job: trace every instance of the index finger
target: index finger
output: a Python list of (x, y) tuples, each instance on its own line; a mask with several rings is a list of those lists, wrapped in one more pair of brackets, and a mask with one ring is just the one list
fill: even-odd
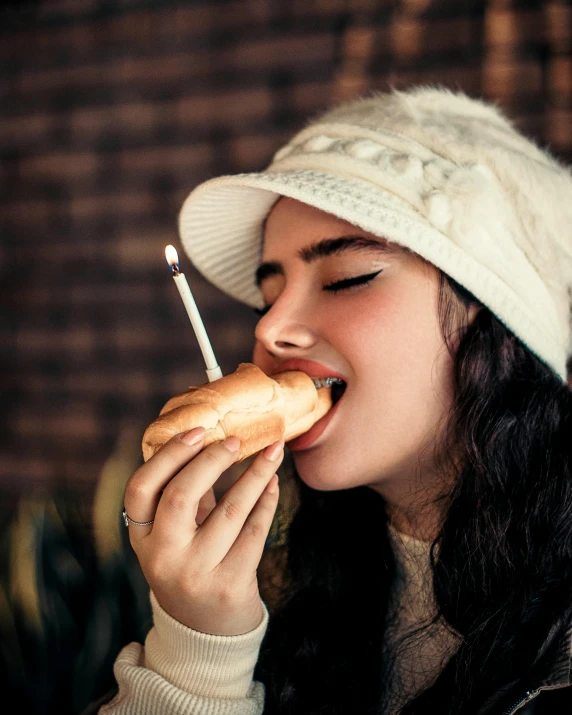
[[(155, 514), (161, 491), (168, 483), (201, 449), (205, 432), (205, 427), (199, 427), (189, 432), (176, 435), (144, 464), (137, 469), (127, 482), (124, 497), (124, 508), (130, 519), (139, 522), (146, 522), (154, 519)], [(143, 536), (150, 531), (150, 527), (132, 527), (138, 530), (139, 536)]]

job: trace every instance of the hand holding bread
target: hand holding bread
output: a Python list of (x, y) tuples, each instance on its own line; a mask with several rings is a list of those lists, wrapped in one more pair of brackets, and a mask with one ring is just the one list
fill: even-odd
[[(129, 478), (125, 494), (125, 509), (131, 518), (141, 522), (153, 520), (148, 526), (129, 527), (129, 536), (146, 578), (158, 602), (165, 611), (180, 623), (200, 632), (217, 635), (238, 635), (254, 630), (262, 620), (263, 612), (256, 574), (278, 502), (278, 490), (271, 491), (274, 476), (283, 457), (283, 443), (279, 442), (258, 455), (242, 475), (220, 499), (201, 524), (197, 523), (198, 506), (206, 494), (212, 493), (213, 485), (238, 457), (240, 446), (236, 437), (204, 446), (204, 429), (199, 427), (188, 434), (174, 436)], [(190, 444), (194, 436), (199, 441)]]

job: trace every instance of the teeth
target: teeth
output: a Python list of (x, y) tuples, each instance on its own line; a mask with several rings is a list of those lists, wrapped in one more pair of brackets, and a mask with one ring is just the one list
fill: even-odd
[(317, 390), (322, 387), (328, 387), (334, 384), (345, 384), (344, 380), (340, 378), (332, 377), (327, 377), (325, 378), (312, 378), (314, 384)]

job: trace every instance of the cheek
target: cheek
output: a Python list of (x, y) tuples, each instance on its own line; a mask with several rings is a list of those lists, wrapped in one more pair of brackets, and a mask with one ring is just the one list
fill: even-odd
[(329, 333), (335, 332), (335, 343), (346, 348), (347, 354), (355, 364), (356, 374), (360, 374), (360, 366), (368, 365), (377, 370), (399, 352), (403, 329), (403, 312), (396, 298), (386, 295), (378, 295), (372, 298), (356, 301), (336, 313), (336, 320)]
[(376, 296), (375, 300), (364, 300), (350, 312), (339, 317), (337, 330), (339, 338), (347, 348), (347, 356), (351, 359), (357, 376), (366, 376), (375, 383), (382, 383), (384, 388), (402, 388), (405, 395), (417, 390), (423, 392), (434, 389), (446, 376), (450, 360), (440, 332), (434, 296), (426, 290), (404, 292), (396, 290)]

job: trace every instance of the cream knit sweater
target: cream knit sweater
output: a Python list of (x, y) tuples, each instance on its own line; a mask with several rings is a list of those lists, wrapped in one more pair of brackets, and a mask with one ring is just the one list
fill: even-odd
[[(119, 694), (99, 711), (100, 715), (179, 715), (262, 715), (264, 707), (264, 685), (252, 679), (261, 644), (267, 629), (269, 614), (265, 604), (263, 619), (255, 630), (239, 636), (216, 636), (195, 631), (174, 620), (161, 608), (151, 592), (154, 623), (143, 646), (134, 642), (122, 649), (115, 663), (114, 671), (119, 687)], [(398, 562), (398, 572), (392, 600), (395, 617), (386, 646), (389, 650), (399, 636), (432, 613), (429, 561), (429, 544), (397, 533), (390, 527), (390, 534)], [(391, 713), (418, 689), (432, 680), (456, 645), (454, 638), (443, 627), (437, 627), (413, 653), (406, 651), (397, 659)]]
[[(396, 713), (412, 696), (431, 685), (448, 660), (459, 646), (461, 640), (440, 622), (428, 624), (435, 613), (430, 564), (430, 542), (424, 542), (396, 531), (390, 525), (389, 533), (396, 559), (397, 567), (389, 606), (391, 619), (386, 635), (385, 652), (396, 655), (391, 686), (391, 698), (388, 713)], [(426, 626), (421, 638), (406, 641), (395, 653), (398, 639), (422, 625)]]

